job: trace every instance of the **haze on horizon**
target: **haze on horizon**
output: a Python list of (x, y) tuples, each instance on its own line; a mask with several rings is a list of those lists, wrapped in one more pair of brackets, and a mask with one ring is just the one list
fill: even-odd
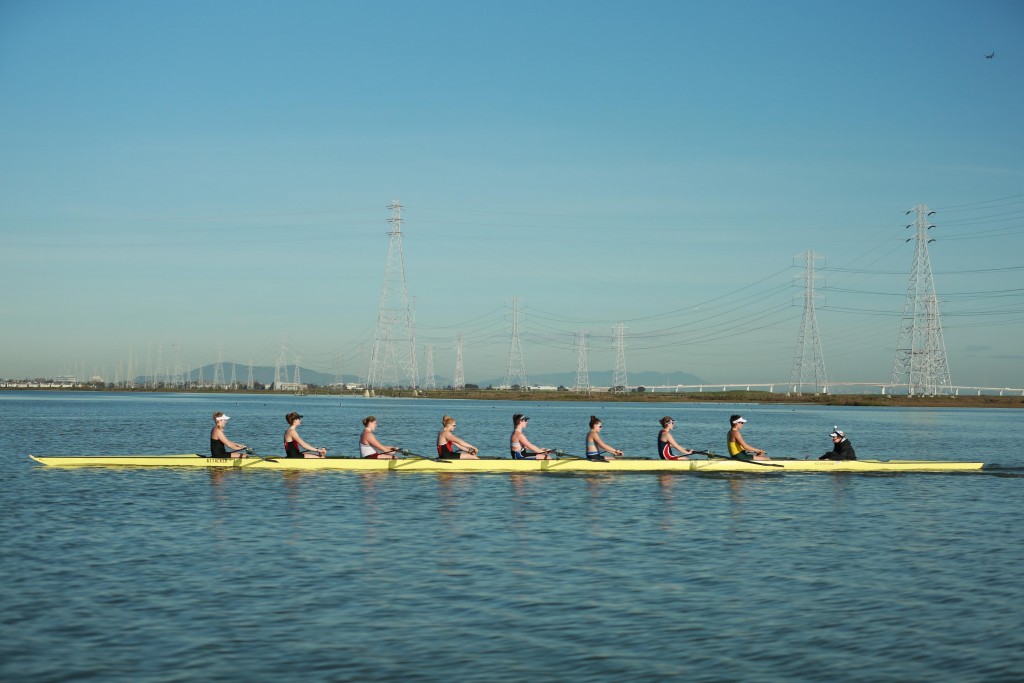
[(625, 325), (628, 372), (686, 372), (716, 383), (785, 383), (790, 376), (803, 306), (801, 253), (815, 252), (817, 321), (830, 382), (886, 382), (890, 378), (914, 249), (907, 211), (922, 203), (934, 211), (929, 247), (953, 385), (1024, 387), (1024, 171), (1023, 4), (1008, 1), (868, 3), (839, 7), (812, 3), (528, 3), (517, 5), (297, 2), (156, 3), (117, 0), (86, 4), (13, 2), (0, 5), (0, 317), (0, 378), (103, 375), (160, 364), (194, 368), (216, 362), (273, 366), (278, 358), (329, 374), (366, 376), (387, 256), (388, 203), (402, 202), (405, 274), (415, 312), (420, 375), (431, 345), (438, 377), (452, 377), (459, 333), (467, 383), (504, 376), (509, 354), (513, 297), (520, 304), (520, 336), (527, 377), (576, 370), (576, 334), (587, 332), (589, 372), (611, 371), (615, 362), (612, 325)]

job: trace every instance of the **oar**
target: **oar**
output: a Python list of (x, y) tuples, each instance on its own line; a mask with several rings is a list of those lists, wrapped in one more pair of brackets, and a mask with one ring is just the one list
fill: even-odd
[(450, 460), (446, 460), (439, 458), (433, 458), (410, 452), (410, 451), (406, 449), (402, 449), (397, 452), (408, 458), (432, 461), (435, 462), (448, 463), (452, 462)]
[(565, 459), (584, 460), (592, 462), (598, 462), (607, 463), (608, 461), (602, 457), (598, 458), (594, 458), (569, 454), (559, 450), (555, 450), (554, 453), (560, 459)]
[(699, 453), (704, 455), (710, 459), (716, 459), (731, 460), (753, 464), (766, 467), (784, 468), (782, 465), (758, 461), (751, 459), (749, 460), (732, 456), (723, 456), (710, 451), (694, 451), (694, 453)]
[(278, 463), (278, 460), (273, 458), (261, 456), (257, 454), (254, 450), (250, 448), (246, 448), (245, 452), (247, 456), (254, 458), (258, 461), (261, 461), (274, 463)]

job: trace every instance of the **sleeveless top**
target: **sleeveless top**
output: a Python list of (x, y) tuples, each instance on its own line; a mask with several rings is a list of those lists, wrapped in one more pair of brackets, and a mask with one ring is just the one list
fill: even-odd
[(518, 438), (519, 430), (514, 430), (510, 438), (510, 452), (513, 458), (523, 458), (522, 448)]
[(210, 441), (210, 447), (211, 457), (218, 458), (226, 458), (231, 457), (227, 451), (225, 446), (221, 441), (211, 438)]
[(288, 458), (303, 458), (304, 456), (299, 448), (297, 442), (293, 441), (284, 441), (285, 456)]
[(670, 443), (662, 438), (665, 432), (663, 431), (659, 432), (658, 443), (658, 452), (660, 459), (669, 460), (676, 460), (681, 459), (677, 456), (672, 454), (671, 445)]

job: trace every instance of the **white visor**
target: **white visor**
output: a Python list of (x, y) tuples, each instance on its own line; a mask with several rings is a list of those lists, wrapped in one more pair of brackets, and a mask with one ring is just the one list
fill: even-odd
[(229, 420), (231, 418), (230, 417), (226, 415), (223, 415), (216, 418), (217, 421), (225, 420)]
[(747, 422), (746, 418), (740, 417), (732, 422), (732, 424), (743, 423)]

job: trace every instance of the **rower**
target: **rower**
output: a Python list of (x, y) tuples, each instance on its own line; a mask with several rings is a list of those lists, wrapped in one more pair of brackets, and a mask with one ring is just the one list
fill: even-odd
[(361, 458), (374, 459), (392, 459), (396, 457), (394, 454), (399, 450), (397, 446), (384, 446), (376, 437), (374, 432), (377, 427), (377, 419), (373, 416), (368, 416), (361, 421), (365, 428), (361, 435), (359, 444), (360, 454)]
[(730, 456), (737, 459), (769, 460), (765, 455), (765, 451), (747, 444), (740, 433), (740, 429), (748, 421), (740, 415), (731, 415), (730, 420), (731, 428), (727, 437), (727, 444)]
[(244, 444), (234, 442), (227, 438), (224, 429), (230, 417), (222, 412), (218, 411), (212, 414), (215, 425), (210, 434), (210, 447), (211, 457), (218, 458), (242, 458), (247, 457), (245, 453), (246, 447)]
[(454, 418), (445, 414), (442, 419), (443, 428), (439, 433), (437, 439), (437, 449), (438, 457), (444, 459), (479, 459), (477, 455), (478, 449), (455, 435), (453, 431), (457, 424)]
[(616, 457), (623, 457), (623, 452), (609, 445), (601, 439), (600, 433), (603, 426), (602, 420), (592, 415), (589, 424), (590, 428), (586, 436), (585, 443), (585, 454), (587, 459), (594, 460), (609, 460), (603, 455), (604, 451)]
[(513, 459), (533, 459), (537, 460), (548, 459), (554, 459), (551, 455), (551, 449), (542, 449), (534, 445), (528, 440), (523, 432), (530, 418), (518, 413), (513, 415), (513, 419), (514, 429), (510, 438), (510, 454)]
[[(658, 454), (660, 459), (669, 460), (689, 460), (688, 455), (693, 454), (693, 450), (681, 447), (676, 441), (671, 433), (674, 427), (675, 422), (671, 417), (666, 416), (658, 420), (662, 427), (658, 437)], [(683, 455), (676, 455), (672, 453), (673, 449), (680, 452)]]
[(289, 426), (284, 435), (284, 446), (286, 457), (291, 458), (322, 458), (326, 457), (327, 448), (315, 448), (304, 441), (298, 434), (297, 429), (301, 424), (303, 416), (293, 411), (286, 415), (286, 420)]

